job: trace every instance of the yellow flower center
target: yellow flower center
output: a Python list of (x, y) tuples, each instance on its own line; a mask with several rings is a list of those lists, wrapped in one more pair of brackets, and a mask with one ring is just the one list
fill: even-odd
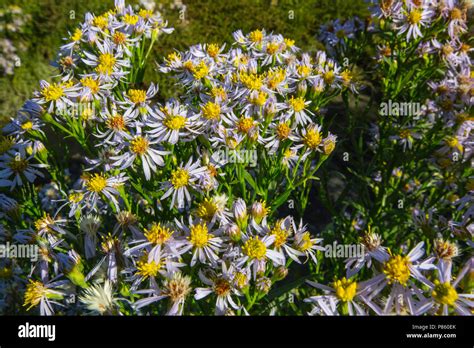
[(29, 121), (27, 121), (21, 125), (21, 128), (26, 131), (28, 131), (32, 129), (33, 127), (33, 122)]
[(140, 9), (138, 15), (143, 18), (146, 19), (150, 18), (153, 14), (153, 11), (144, 9)]
[(119, 131), (124, 129), (125, 127), (125, 121), (122, 115), (120, 115), (116, 114), (116, 115), (110, 117), (107, 121), (107, 126), (112, 129), (116, 131)]
[(245, 242), (243, 247), (242, 248), (243, 253), (252, 259), (262, 260), (266, 258), (266, 254), (267, 248), (265, 244), (257, 237), (251, 237)]
[(180, 61), (181, 59), (181, 55), (177, 52), (173, 52), (169, 54), (168, 53), (167, 59), (170, 63), (176, 61)]
[(127, 14), (124, 17), (124, 22), (129, 25), (135, 25), (138, 21), (139, 17), (137, 15), (133, 15)]
[(73, 193), (68, 196), (68, 200), (73, 203), (78, 203), (82, 200), (84, 195), (81, 193)]
[(241, 272), (236, 272), (238, 273), (235, 273), (233, 281), (235, 285), (239, 288), (244, 288), (248, 283), (248, 278), (246, 274)]
[(210, 238), (211, 240), (214, 236), (208, 232), (208, 229), (205, 223), (201, 223), (203, 224), (199, 224), (191, 226), (190, 231), (190, 235), (191, 236), (187, 237), (190, 242), (194, 247), (198, 248), (202, 248), (208, 245)]
[(214, 97), (218, 97), (222, 99), (223, 100), (227, 99), (227, 94), (224, 88), (222, 87), (213, 87), (211, 90), (211, 95)]
[(285, 45), (290, 48), (294, 46), (295, 42), (296, 41), (288, 38), (285, 38), (284, 41)]
[(306, 65), (298, 65), (297, 67), (297, 71), (300, 76), (305, 77), (309, 76), (309, 75), (311, 72), (311, 67), (310, 67)]
[(349, 70), (345, 70), (341, 73), (341, 77), (345, 85), (348, 85), (350, 83), (352, 79), (352, 75), (350, 71)]
[(255, 43), (261, 42), (263, 39), (263, 32), (260, 30), (255, 30), (250, 33), (249, 36), (250, 41), (254, 42)]
[(88, 107), (84, 109), (80, 116), (82, 119), (82, 120), (86, 121), (90, 120), (94, 113), (94, 110), (91, 108)]
[(54, 220), (52, 219), (50, 215), (45, 213), (43, 217), (37, 220), (36, 220), (34, 224), (37, 232), (44, 231), (44, 230), (49, 231), (50, 231), (49, 225), (50, 225), (54, 224)]
[(333, 138), (328, 138), (324, 140), (323, 145), (323, 150), (325, 155), (330, 155), (328, 154), (332, 153), (335, 148), (335, 142)]
[(152, 277), (156, 277), (158, 273), (162, 267), (162, 263), (153, 261), (149, 262), (143, 261), (138, 261), (137, 264), (137, 274), (138, 274), (146, 278)]
[(136, 136), (130, 143), (130, 150), (134, 153), (138, 155), (142, 155), (146, 153), (149, 147), (149, 141), (145, 138), (141, 136)]
[(30, 279), (25, 293), (23, 306), (28, 306), (27, 310), (29, 310), (34, 307), (38, 305), (43, 297), (48, 291), (48, 290), (41, 281), (34, 281)]
[(441, 303), (439, 304), (453, 306), (458, 298), (458, 294), (449, 282), (441, 283), (437, 280), (435, 280), (434, 283), (435, 286), (432, 292), (432, 296), (436, 302)]
[(255, 105), (260, 106), (264, 105), (267, 99), (267, 93), (261, 91), (257, 94), (253, 96), (249, 96), (249, 102)]
[(385, 262), (383, 272), (385, 274), (389, 284), (396, 282), (404, 286), (406, 286), (411, 273), (409, 267), (411, 264), (411, 262), (407, 256), (395, 255), (396, 256), (391, 256), (389, 260)]
[(103, 16), (98, 16), (94, 18), (93, 23), (93, 25), (101, 29), (105, 29), (107, 27), (108, 23), (108, 19), (106, 15), (101, 15)]
[(310, 128), (303, 137), (303, 141), (305, 145), (309, 147), (311, 149), (316, 149), (320, 144), (322, 140), (321, 137), (321, 133), (315, 128)]
[(251, 117), (247, 117), (239, 120), (237, 124), (237, 128), (240, 132), (244, 133), (248, 133), (252, 128), (254, 125), (254, 121)]
[(408, 20), (411, 25), (415, 25), (419, 23), (421, 21), (422, 17), (422, 11), (419, 9), (412, 9), (408, 15)]
[(277, 69), (267, 72), (267, 84), (268, 88), (273, 90), (277, 88), (284, 80), (286, 76), (286, 72), (285, 70), (281, 68), (277, 68)]
[(193, 67), (192, 72), (195, 79), (199, 80), (207, 76), (209, 72), (209, 68), (205, 63), (204, 61), (201, 61), (197, 66)]
[(207, 47), (207, 52), (209, 55), (210, 56), (214, 58), (218, 55), (219, 51), (219, 46), (216, 44), (209, 44)]
[(138, 104), (143, 103), (146, 101), (146, 91), (142, 90), (132, 89), (128, 91), (128, 95), (130, 99), (134, 104)]
[(202, 107), (202, 111), (203, 117), (209, 120), (218, 120), (220, 117), (220, 106), (216, 103), (209, 101), (203, 106)]
[(99, 56), (98, 63), (96, 70), (98, 73), (105, 74), (111, 74), (116, 63), (116, 59), (112, 54), (108, 53), (104, 53)]
[(275, 248), (279, 248), (286, 243), (289, 233), (287, 230), (281, 228), (280, 224), (278, 221), (277, 223), (273, 229), (271, 230), (270, 234), (275, 236), (275, 239), (274, 244)]
[(174, 170), (171, 175), (171, 183), (174, 187), (176, 189), (183, 187), (187, 185), (188, 185), (190, 177), (189, 173), (186, 169), (182, 168), (177, 168), (179, 169)]
[(277, 52), (279, 48), (279, 44), (276, 42), (269, 42), (266, 48), (266, 52), (270, 55), (272, 55), (276, 53)]
[(302, 252), (304, 252), (308, 250), (313, 246), (313, 242), (311, 241), (311, 237), (309, 232), (304, 232), (300, 239), (296, 245), (297, 249)]
[(78, 28), (76, 28), (73, 34), (74, 35), (71, 35), (70, 39), (73, 41), (79, 41), (82, 37), (82, 30), (81, 30)]
[(86, 186), (88, 190), (92, 192), (99, 193), (107, 186), (107, 178), (101, 174), (96, 174), (87, 181)]
[(48, 86), (43, 88), (41, 94), (45, 97), (46, 101), (55, 101), (59, 99), (64, 95), (64, 91), (62, 86), (59, 84), (53, 83)]
[(282, 139), (287, 139), (289, 135), (291, 130), (289, 126), (285, 123), (281, 123), (277, 125), (276, 130), (277, 135), (279, 139), (284, 140)]
[(170, 229), (165, 227), (158, 223), (154, 223), (150, 228), (149, 230), (145, 230), (145, 234), (144, 234), (148, 241), (156, 245), (161, 245), (164, 243), (169, 240), (173, 233)]
[(240, 75), (240, 80), (245, 87), (252, 90), (260, 90), (263, 84), (262, 77), (256, 74), (252, 74), (242, 73)]
[(291, 149), (287, 149), (286, 151), (285, 149), (284, 156), (284, 157), (288, 159), (289, 158), (290, 158), (296, 154), (296, 152), (295, 151)]
[(344, 278), (337, 280), (333, 283), (333, 288), (335, 289), (335, 293), (336, 295), (341, 301), (346, 302), (352, 301), (356, 294), (357, 290), (357, 282), (351, 280), (347, 280), (344, 276)]
[(163, 124), (169, 129), (174, 130), (178, 130), (183, 128), (186, 124), (186, 117), (181, 115), (170, 115), (172, 116), (168, 116), (163, 120)]
[(293, 109), (295, 112), (299, 112), (303, 110), (305, 107), (305, 99), (302, 97), (300, 97), (294, 98), (293, 95), (289, 101), (289, 104)]
[(323, 80), (324, 80), (326, 84), (332, 84), (335, 79), (335, 74), (333, 70), (327, 70), (323, 75)]
[(407, 139), (411, 138), (411, 131), (407, 129), (406, 129), (399, 131), (399, 137), (403, 139)]
[(455, 7), (451, 10), (450, 15), (450, 19), (453, 20), (462, 20), (463, 18), (463, 13), (459, 8)]
[(216, 205), (212, 199), (207, 198), (202, 202), (200, 203), (197, 209), (197, 216), (198, 216), (204, 220), (208, 221), (212, 220), (218, 209), (217, 205)]
[(117, 31), (117, 32), (114, 33), (113, 38), (113, 42), (117, 45), (121, 45), (125, 44), (126, 40), (126, 37), (125, 33)]
[(91, 90), (92, 94), (94, 94), (98, 93), (99, 89), (99, 81), (97, 80), (95, 80), (91, 77), (87, 77), (80, 80), (81, 84), (85, 87), (87, 87)]
[(463, 147), (459, 142), (458, 138), (454, 136), (449, 136), (445, 138), (445, 142), (447, 146), (454, 149), (455, 148), (462, 152), (463, 151)]

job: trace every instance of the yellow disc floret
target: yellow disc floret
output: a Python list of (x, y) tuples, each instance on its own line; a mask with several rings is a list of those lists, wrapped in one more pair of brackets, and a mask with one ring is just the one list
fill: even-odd
[(157, 245), (161, 245), (165, 243), (165, 242), (169, 240), (173, 233), (173, 231), (168, 228), (163, 226), (159, 223), (155, 223), (150, 227), (151, 228), (147, 230), (146, 229), (144, 234), (148, 241), (153, 244)]
[(146, 278), (151, 277), (156, 277), (158, 273), (162, 267), (162, 263), (153, 261), (149, 262), (145, 261), (138, 261), (137, 264), (137, 274), (138, 274)]
[(441, 283), (439, 280), (434, 280), (434, 288), (432, 292), (432, 296), (436, 302), (440, 303), (438, 304), (453, 306), (458, 298), (458, 294), (451, 284), (448, 282)]
[(385, 262), (383, 272), (386, 276), (387, 279), (390, 284), (394, 283), (398, 283), (406, 287), (406, 285), (410, 276), (410, 270), (409, 266), (411, 265), (411, 261), (409, 260), (408, 256), (395, 255), (390, 257), (388, 261)]
[(96, 70), (99, 73), (108, 75), (112, 73), (116, 63), (116, 59), (112, 54), (108, 53), (104, 53), (99, 56), (98, 63)]
[(419, 24), (422, 18), (422, 13), (420, 9), (412, 9), (408, 15), (408, 20), (410, 24), (414, 25)]
[(270, 231), (270, 235), (276, 236), (275, 237), (274, 245), (277, 249), (279, 248), (286, 243), (287, 240), (289, 235), (289, 232), (281, 227), (281, 222), (279, 221), (278, 220), (274, 228)]
[(149, 145), (149, 141), (145, 138), (141, 136), (136, 136), (130, 143), (130, 150), (134, 153), (138, 155), (142, 155), (146, 153), (148, 151)]
[(201, 108), (203, 117), (208, 120), (217, 120), (220, 118), (220, 114), (221, 110), (219, 104), (209, 101)]
[(214, 200), (207, 198), (205, 198), (205, 200), (199, 204), (198, 208), (197, 209), (197, 216), (198, 216), (202, 219), (208, 221), (212, 220), (218, 209), (218, 208)]
[(182, 168), (177, 168), (179, 169), (174, 170), (171, 175), (171, 183), (174, 187), (176, 189), (183, 187), (187, 185), (188, 185), (190, 177), (189, 173), (186, 169)]
[(91, 178), (90, 177), (86, 184), (87, 189), (92, 192), (99, 193), (107, 186), (107, 179), (104, 175), (95, 173)]
[(130, 99), (134, 104), (138, 104), (143, 103), (145, 102), (147, 97), (146, 95), (146, 91), (142, 90), (134, 89), (132, 89), (128, 91), (128, 95)]
[(55, 101), (59, 99), (64, 95), (64, 91), (62, 86), (61, 85), (56, 83), (53, 83), (48, 86), (43, 88), (41, 92), (41, 93), (46, 100), (47, 101)]
[(262, 260), (266, 258), (266, 254), (267, 248), (265, 244), (257, 237), (251, 237), (245, 242), (243, 247), (242, 248), (242, 252), (246, 255), (252, 259)]
[(335, 281), (332, 285), (335, 291), (337, 298), (344, 302), (347, 302), (352, 301), (356, 294), (357, 290), (357, 282), (353, 281), (354, 280), (349, 280), (344, 277), (343, 278)]
[(163, 121), (163, 125), (169, 129), (174, 130), (179, 130), (186, 126), (186, 117), (185, 117), (181, 115), (168, 115)]
[(47, 294), (48, 290), (41, 281), (34, 281), (30, 279), (28, 284), (26, 290), (24, 297), (24, 302), (23, 306), (28, 307), (27, 310), (29, 310), (34, 307), (36, 307), (39, 303), (40, 305), (41, 299)]
[(321, 143), (322, 139), (321, 137), (321, 133), (315, 128), (309, 128), (306, 133), (303, 137), (303, 141), (305, 145), (309, 148), (313, 150), (317, 148)]
[(205, 223), (201, 223), (203, 224), (199, 224), (191, 226), (190, 231), (190, 235), (188, 239), (193, 246), (197, 248), (202, 248), (208, 245), (209, 241), (214, 237), (213, 235), (209, 233), (207, 226)]

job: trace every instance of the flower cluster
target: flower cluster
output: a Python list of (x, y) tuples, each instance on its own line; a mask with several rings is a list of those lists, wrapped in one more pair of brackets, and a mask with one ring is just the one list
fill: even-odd
[[(357, 18), (343, 22), (335, 21), (321, 27), (321, 39), (328, 45), (334, 46), (331, 51), (336, 59), (348, 54), (367, 71), (370, 82), (379, 88), (382, 96), (378, 119), (367, 126), (369, 138), (368, 147), (372, 153), (369, 168), (352, 165), (351, 171), (367, 182), (374, 197), (370, 204), (363, 197), (365, 191), (352, 188), (353, 194), (363, 198), (348, 203), (347, 207), (336, 220), (339, 227), (357, 236), (365, 251), (363, 255), (351, 257), (345, 261), (346, 278), (335, 281), (331, 287), (315, 283), (310, 283), (329, 295), (309, 297), (308, 301), (315, 304), (312, 314), (354, 314), (375, 313), (379, 315), (396, 314), (447, 314), (471, 315), (474, 304), (472, 300), (473, 245), (472, 152), (473, 137), (472, 130), (472, 62), (469, 55), (472, 50), (467, 41), (467, 3), (460, 1), (404, 1), (382, 0), (372, 8), (372, 19), (363, 25)], [(374, 56), (366, 50), (367, 45), (378, 52)], [(403, 158), (396, 159), (399, 152), (403, 152)]]
[[(114, 9), (99, 15), (87, 12), (84, 22), (66, 37), (54, 64), (59, 73), (41, 86), (2, 130), (0, 142), (0, 243), (32, 247), (31, 259), (0, 258), (0, 313), (37, 311), (42, 315), (243, 315), (305, 313), (312, 315), (471, 314), (474, 306), (472, 298), (474, 190), (472, 172), (472, 68), (467, 41), (466, 6), (460, 2), (382, 0), (372, 10), (371, 20), (336, 20), (322, 27), (320, 37), (329, 50), (303, 53), (290, 38), (261, 29), (233, 32), (233, 44), (203, 43), (156, 58), (155, 68), (175, 81), (176, 97), (164, 100), (157, 83), (145, 80), (159, 35), (174, 32), (152, 5), (137, 9), (116, 0)], [(322, 241), (360, 246), (361, 253), (333, 260)], [(329, 224), (308, 225), (302, 220), (323, 211), (331, 213)], [(343, 106), (345, 119), (334, 123), (335, 105)], [(344, 164), (328, 160), (341, 154)]]
[[(41, 315), (90, 313), (101, 314), (250, 314), (264, 311), (262, 300), (278, 282), (286, 277), (291, 263), (317, 262), (321, 239), (311, 235), (306, 226), (289, 216), (280, 220), (278, 210), (291, 196), (308, 198), (310, 185), (317, 171), (334, 150), (337, 138), (323, 127), (324, 106), (342, 91), (354, 87), (336, 61), (319, 52), (314, 56), (300, 52), (292, 40), (259, 29), (246, 35), (239, 31), (235, 33), (235, 48), (225, 51), (225, 45), (203, 44), (168, 56), (158, 68), (165, 73), (173, 73), (185, 91), (182, 96), (168, 100), (161, 99), (157, 83), (143, 83), (147, 61), (160, 34), (173, 31), (156, 11), (144, 8), (137, 10), (117, 0), (114, 9), (100, 15), (86, 14), (85, 21), (66, 38), (54, 64), (60, 74), (50, 81), (40, 81), (40, 88), (3, 130), (0, 149), (0, 185), (6, 193), (1, 195), (2, 241), (37, 246), (38, 256), (29, 275), (25, 275), (25, 264), (15, 259), (1, 261), (2, 276), (6, 281), (1, 290), (0, 307), (4, 312), (16, 305), (14, 292), (24, 291), (23, 309), (39, 308)], [(73, 294), (79, 301), (72, 303), (69, 299)]]

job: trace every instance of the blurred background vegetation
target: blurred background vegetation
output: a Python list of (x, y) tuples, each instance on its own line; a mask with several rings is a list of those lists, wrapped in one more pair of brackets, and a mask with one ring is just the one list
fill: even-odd
[[(240, 28), (245, 33), (258, 28), (280, 33), (295, 40), (297, 45), (308, 52), (323, 48), (316, 38), (318, 27), (327, 20), (337, 18), (345, 18), (355, 15), (362, 17), (367, 16), (367, 6), (363, 0), (155, 0), (156, 7), (176, 30), (172, 35), (163, 35), (155, 46), (154, 59), (161, 62), (162, 57), (174, 49), (183, 50), (188, 46), (198, 43), (214, 43), (232, 42), (232, 32)], [(40, 79), (48, 79), (56, 73), (50, 64), (63, 40), (84, 18), (85, 12), (101, 13), (113, 7), (114, 0), (0, 0), (0, 14), (9, 10), (13, 6), (21, 11), (26, 20), (21, 31), (12, 31), (7, 18), (0, 16), (0, 40), (7, 39), (17, 48), (13, 75), (0, 74), (0, 119), (6, 120), (14, 116), (25, 100), (31, 97)], [(173, 83), (155, 71), (155, 64), (149, 64), (145, 78), (146, 82), (159, 82), (162, 97), (168, 97), (173, 94)], [(138, 5), (140, 0), (128, 0), (127, 4)]]

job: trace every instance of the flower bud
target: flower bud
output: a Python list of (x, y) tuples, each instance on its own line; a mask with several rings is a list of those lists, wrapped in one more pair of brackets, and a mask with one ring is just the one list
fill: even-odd
[(306, 95), (308, 87), (307, 84), (308, 83), (304, 80), (297, 85), (297, 95), (303, 97)]
[(255, 201), (257, 202), (254, 202), (251, 208), (251, 212), (253, 219), (254, 217), (255, 222), (260, 223), (263, 219), (263, 218), (267, 216), (268, 212), (265, 201), (260, 201), (262, 202)]
[(227, 226), (225, 231), (227, 235), (231, 238), (232, 241), (236, 242), (240, 241), (241, 237), (241, 230), (238, 225), (233, 224), (228, 226)]
[(241, 197), (234, 202), (233, 208), (233, 212), (236, 219), (237, 223), (241, 230), (245, 230), (247, 226), (248, 219), (247, 208), (245, 202)]
[(270, 291), (272, 283), (271, 279), (267, 277), (263, 276), (256, 279), (256, 289), (262, 294), (266, 294)]
[(275, 269), (274, 274), (274, 278), (276, 281), (280, 281), (284, 279), (288, 274), (288, 268), (287, 268), (283, 266), (279, 266), (279, 267)]

